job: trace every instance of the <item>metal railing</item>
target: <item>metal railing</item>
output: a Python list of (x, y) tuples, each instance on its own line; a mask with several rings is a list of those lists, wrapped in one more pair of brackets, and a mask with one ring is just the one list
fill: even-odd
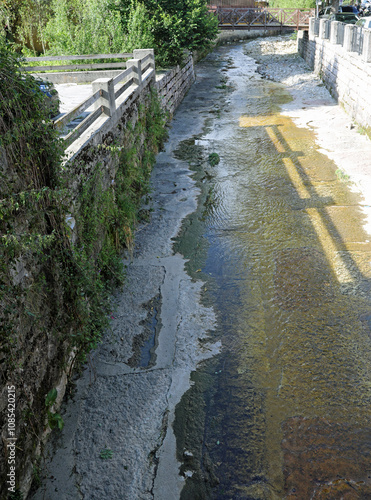
[[(100, 125), (96, 122), (102, 117), (108, 119), (113, 116), (116, 111), (120, 106), (124, 105), (127, 100), (137, 89), (142, 87), (147, 81), (155, 76), (155, 62), (153, 49), (142, 49), (140, 50), (134, 50), (134, 58), (126, 62), (127, 69), (122, 72), (114, 78), (101, 78), (92, 82), (92, 93), (85, 101), (81, 103), (68, 113), (55, 120), (54, 123), (55, 128), (60, 131), (61, 136), (65, 142), (66, 148), (70, 147), (78, 139), (89, 129), (93, 132)], [(81, 119), (80, 123), (76, 127), (72, 122), (81, 116), (87, 110), (93, 107), (93, 110), (88, 113), (86, 117)], [(74, 128), (69, 132), (73, 125)]]

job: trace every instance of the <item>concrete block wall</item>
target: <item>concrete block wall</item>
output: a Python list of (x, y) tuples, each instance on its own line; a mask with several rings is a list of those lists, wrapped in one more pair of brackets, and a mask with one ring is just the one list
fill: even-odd
[(195, 80), (195, 76), (193, 60), (191, 54), (187, 59), (185, 65), (182, 67), (178, 66), (163, 74), (157, 75), (155, 87), (156, 88), (162, 104), (163, 108), (167, 110), (171, 116), (179, 105), (187, 92)]
[(330, 40), (311, 35), (306, 31), (300, 31), (298, 34), (298, 51), (311, 68), (322, 80), (332, 95), (344, 108), (350, 117), (362, 127), (371, 132), (371, 101), (368, 96), (369, 89), (371, 88), (371, 64), (364, 61), (362, 56), (355, 52), (349, 52), (342, 46), (331, 42)]

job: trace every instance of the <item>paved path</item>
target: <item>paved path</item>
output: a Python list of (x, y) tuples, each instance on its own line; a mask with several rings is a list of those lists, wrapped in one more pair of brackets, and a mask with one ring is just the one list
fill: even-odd
[(55, 84), (55, 87), (58, 93), (61, 102), (60, 107), (60, 113), (66, 113), (70, 111), (75, 107), (88, 98), (92, 93), (92, 84), (83, 84), (69, 83), (67, 84)]

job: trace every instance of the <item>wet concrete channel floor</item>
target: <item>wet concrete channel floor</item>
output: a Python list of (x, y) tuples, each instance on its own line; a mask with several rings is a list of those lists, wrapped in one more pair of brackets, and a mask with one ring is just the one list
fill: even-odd
[[(371, 365), (371, 237), (364, 231), (360, 196), (336, 174), (337, 166), (317, 149), (313, 132), (297, 126), (291, 118), (280, 113), (280, 106), (291, 99), (283, 85), (263, 79), (256, 71), (256, 63), (245, 54), (245, 44), (218, 48), (197, 66), (197, 81), (175, 115), (165, 153), (161, 153), (154, 171), (154, 210), (152, 223), (139, 234), (133, 262), (128, 264), (129, 286), (133, 286), (133, 300), (146, 305), (141, 312), (142, 338), (128, 333), (135, 321), (129, 306), (117, 305), (120, 324), (114, 325), (112, 337), (100, 351), (101, 362), (97, 361), (98, 385), (82, 397), (79, 422), (82, 444), (76, 445), (74, 460), (70, 460), (79, 493), (72, 487), (64, 497), (49, 488), (46, 498), (96, 498), (180, 500), (346, 499), (371, 499), (370, 369)], [(94, 411), (101, 415), (105, 378), (100, 386), (99, 377), (108, 377), (115, 403), (111, 415), (119, 423), (124, 414), (124, 427), (112, 431), (102, 440), (102, 430), (109, 432), (105, 422), (88, 421)], [(177, 330), (173, 354), (160, 349), (171, 337), (161, 338), (161, 330)], [(115, 450), (114, 462), (99, 460), (99, 450), (104, 445)], [(181, 312), (165, 308), (177, 288)], [(178, 164), (176, 181), (168, 176), (171, 162)], [(166, 216), (175, 221), (172, 230), (167, 228)], [(175, 282), (163, 293), (166, 278)], [(221, 161), (213, 163), (211, 154), (216, 153)], [(130, 266), (139, 273), (130, 276)], [(170, 195), (176, 204), (167, 205)], [(92, 448), (98, 459), (91, 459)], [(112, 355), (119, 364), (112, 365)]]

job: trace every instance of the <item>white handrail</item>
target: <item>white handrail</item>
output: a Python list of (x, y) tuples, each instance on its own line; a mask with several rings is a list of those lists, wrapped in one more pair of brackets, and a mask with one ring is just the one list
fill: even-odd
[[(117, 109), (124, 105), (127, 100), (137, 89), (141, 90), (147, 80), (155, 77), (155, 62), (153, 49), (143, 49), (134, 51), (134, 58), (126, 62), (128, 68), (114, 78), (103, 78), (96, 80), (92, 83), (93, 91), (92, 95), (87, 99), (65, 115), (55, 120), (54, 125), (62, 133), (71, 122), (82, 114), (89, 107), (94, 106), (95, 110), (76, 126), (69, 134), (62, 137), (65, 141), (66, 147), (70, 148), (86, 131), (94, 132), (95, 128), (101, 126), (97, 122), (101, 123), (100, 116), (105, 115), (107, 119), (113, 117)], [(125, 91), (126, 95), (122, 98)]]
[(62, 72), (67, 70), (96, 69), (109, 69), (122, 67), (125, 63), (125, 60), (133, 57), (133, 53), (117, 53), (115, 54), (97, 54), (81, 55), (59, 56), (31, 57), (25, 59), (26, 62), (38, 62), (61, 61), (66, 61), (104, 59), (121, 59), (121, 62), (107, 63), (75, 64), (69, 65), (60, 65), (38, 66), (25, 66), (21, 68), (25, 71), (31, 71), (35, 72), (44, 71), (51, 71), (61, 70)]

